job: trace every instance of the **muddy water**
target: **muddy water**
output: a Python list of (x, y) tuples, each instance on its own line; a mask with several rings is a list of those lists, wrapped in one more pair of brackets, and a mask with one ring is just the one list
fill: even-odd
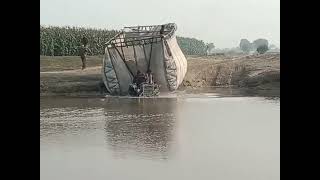
[(280, 180), (280, 100), (254, 97), (222, 97), (216, 94), (206, 94), (189, 95), (174, 97), (165, 97), (154, 99), (142, 99), (109, 97), (105, 98), (41, 98), (40, 117), (40, 175), (42, 180), (86, 180), (90, 179), (101, 180), (111, 179), (122, 180), (158, 180), (181, 179), (192, 180), (196, 179), (207, 180), (217, 179), (222, 180)]

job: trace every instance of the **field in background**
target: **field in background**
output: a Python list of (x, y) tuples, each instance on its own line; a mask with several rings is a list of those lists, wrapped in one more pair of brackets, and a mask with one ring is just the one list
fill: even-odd
[[(79, 48), (81, 45), (81, 40), (83, 36), (87, 36), (89, 43), (88, 45), (91, 52), (89, 55), (93, 56), (100, 55), (104, 54), (105, 44), (108, 40), (118, 33), (119, 31), (114, 30), (96, 29), (90, 28), (68, 27), (44, 27), (40, 25), (40, 55), (49, 56), (79, 56)], [(206, 46), (204, 42), (200, 40), (193, 38), (181, 37), (177, 37), (178, 44), (183, 52), (187, 55), (204, 55), (206, 52)]]

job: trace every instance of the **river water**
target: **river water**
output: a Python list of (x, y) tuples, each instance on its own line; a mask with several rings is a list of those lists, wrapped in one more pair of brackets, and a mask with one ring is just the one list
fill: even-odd
[(59, 97), (41, 98), (40, 115), (40, 176), (42, 180), (112, 180), (176, 180), (180, 179), (191, 180), (276, 180), (280, 179), (280, 99), (271, 99), (260, 97), (226, 96), (210, 93), (188, 94), (180, 96), (166, 96), (159, 98), (140, 99), (136, 98), (120, 97), (92, 98), (65, 98)]

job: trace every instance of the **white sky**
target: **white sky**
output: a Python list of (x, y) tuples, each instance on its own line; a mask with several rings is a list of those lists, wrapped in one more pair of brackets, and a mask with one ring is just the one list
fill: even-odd
[(63, 26), (67, 25), (74, 26), (91, 27), (111, 29), (120, 29), (125, 26), (162, 24), (170, 22), (176, 23), (178, 27), (177, 35), (197, 38), (209, 42), (213, 42), (217, 48), (227, 48), (239, 46), (240, 39), (246, 38), (250, 41), (260, 38), (264, 38), (268, 39), (270, 44), (274, 44), (279, 47), (280, 45), (280, 0), (40, 0), (40, 25), (52, 25)]

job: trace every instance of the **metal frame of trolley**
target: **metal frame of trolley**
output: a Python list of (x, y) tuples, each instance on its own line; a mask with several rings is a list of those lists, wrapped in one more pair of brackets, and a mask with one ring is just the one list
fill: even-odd
[[(137, 67), (137, 60), (135, 46), (139, 46), (143, 48), (144, 56), (148, 63), (148, 69), (150, 69), (151, 58), (152, 52), (152, 46), (153, 44), (161, 41), (165, 38), (169, 38), (173, 35), (177, 28), (176, 24), (172, 23), (161, 25), (139, 26), (124, 27), (121, 32), (117, 34), (106, 43), (106, 49), (110, 55), (109, 49), (115, 49), (126, 66), (132, 76), (136, 76), (135, 75), (128, 66), (125, 57), (124, 53), (123, 48), (133, 46), (134, 60)], [(157, 85), (148, 85), (144, 84), (142, 91), (142, 96), (151, 96), (149, 90), (144, 91), (144, 87), (148, 87), (152, 86), (160, 87)], [(147, 57), (145, 45), (150, 44), (150, 52), (149, 57)], [(152, 94), (158, 94), (157, 92)], [(157, 29), (159, 30), (154, 30)]]

